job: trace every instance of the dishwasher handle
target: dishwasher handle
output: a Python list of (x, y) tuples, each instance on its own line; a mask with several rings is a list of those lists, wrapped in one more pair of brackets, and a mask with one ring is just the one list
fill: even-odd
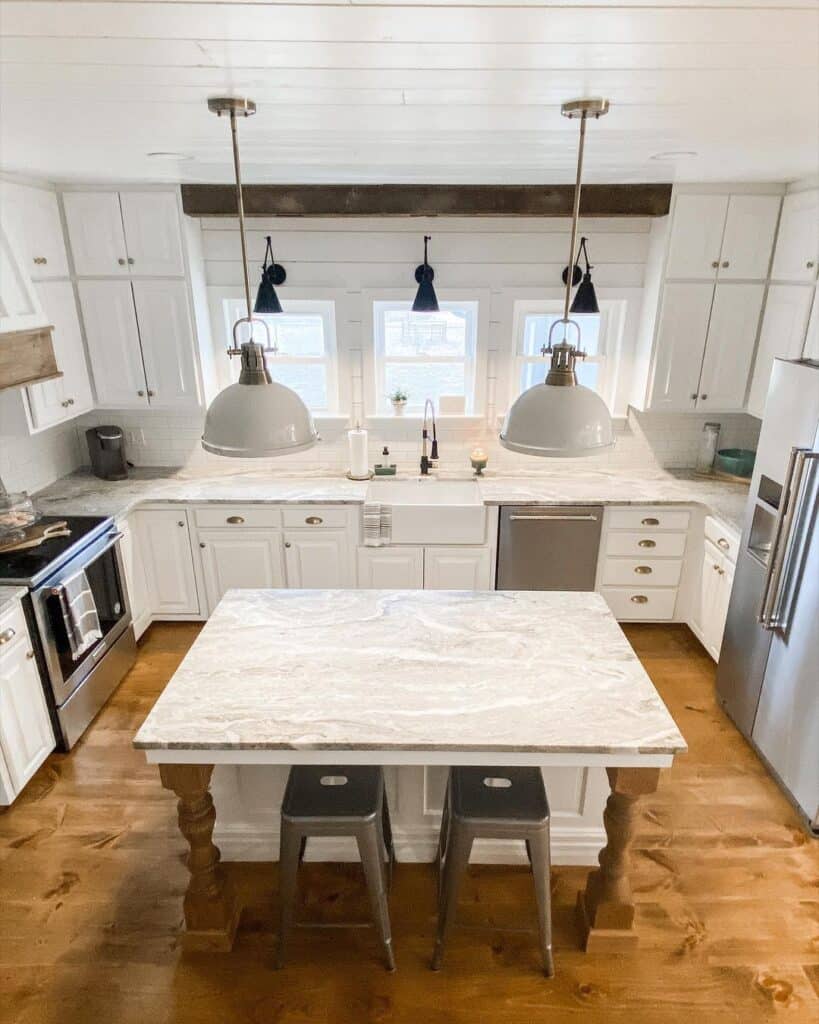
[(587, 521), (596, 522), (598, 518), (595, 514), (557, 514), (519, 515), (513, 514), (509, 516), (509, 521)]

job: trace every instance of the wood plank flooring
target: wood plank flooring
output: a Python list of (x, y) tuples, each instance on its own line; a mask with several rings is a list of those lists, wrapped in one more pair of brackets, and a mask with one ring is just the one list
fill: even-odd
[[(659, 791), (643, 801), (632, 867), (641, 947), (634, 955), (595, 957), (580, 953), (574, 926), (574, 898), (587, 869), (558, 867), (553, 873), (557, 977), (550, 983), (538, 973), (530, 876), (523, 869), (485, 866), (470, 869), (444, 971), (434, 975), (427, 969), (434, 927), (433, 875), (426, 865), (398, 865), (391, 903), (398, 972), (388, 976), (380, 966), (372, 929), (299, 929), (293, 939), (290, 965), (282, 973), (272, 970), (276, 872), (275, 865), (237, 865), (231, 871), (249, 903), (234, 953), (222, 956), (183, 954), (177, 941), (186, 873), (173, 796), (159, 786), (158, 775), (130, 745), (132, 736), (198, 632), (194, 624), (154, 624), (141, 645), (138, 663), (73, 754), (51, 756), (15, 805), (0, 815), (0, 1020), (17, 1024), (246, 1024), (366, 1024), (543, 1024), (563, 1021), (615, 1024), (737, 1024), (773, 1020), (819, 1022), (819, 844), (812, 842), (757, 758), (714, 703), (714, 666), (685, 627), (634, 626), (626, 632), (689, 742), (690, 752), (662, 775)], [(306, 864), (302, 886), (304, 920), (367, 919), (358, 866)]]

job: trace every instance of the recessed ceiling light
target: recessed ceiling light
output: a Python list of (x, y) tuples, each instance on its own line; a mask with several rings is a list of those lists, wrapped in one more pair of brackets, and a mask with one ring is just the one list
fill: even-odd
[(145, 154), (150, 158), (162, 159), (180, 161), (188, 161), (193, 159), (192, 155), (170, 151), (152, 151)]
[(678, 150), (674, 151), (665, 151), (657, 153), (651, 156), (650, 159), (656, 161), (669, 161), (686, 158), (694, 157), (698, 156), (698, 152), (689, 150)]

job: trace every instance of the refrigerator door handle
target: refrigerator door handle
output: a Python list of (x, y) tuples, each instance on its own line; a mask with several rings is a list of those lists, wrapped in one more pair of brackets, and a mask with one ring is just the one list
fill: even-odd
[(810, 471), (819, 463), (819, 451), (803, 450), (798, 455), (800, 464), (797, 468), (797, 484), (793, 491), (793, 500), (794, 510), (788, 533), (787, 543), (783, 546), (779, 581), (774, 593), (771, 618), (773, 628), (784, 634), (788, 632), (790, 613), (793, 602), (788, 597), (793, 588), (793, 581), (798, 578), (801, 546), (798, 535), (804, 533), (807, 511), (805, 506), (812, 492)]

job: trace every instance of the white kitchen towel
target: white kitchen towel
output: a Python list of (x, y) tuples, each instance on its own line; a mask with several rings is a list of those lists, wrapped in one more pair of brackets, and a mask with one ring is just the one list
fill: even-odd
[(95, 601), (85, 572), (81, 570), (58, 587), (59, 600), (73, 661), (75, 661), (96, 642), (102, 638), (102, 633)]
[(389, 544), (391, 539), (391, 526), (392, 520), (390, 507), (376, 502), (365, 502), (363, 508), (363, 542), (365, 546), (377, 547)]

